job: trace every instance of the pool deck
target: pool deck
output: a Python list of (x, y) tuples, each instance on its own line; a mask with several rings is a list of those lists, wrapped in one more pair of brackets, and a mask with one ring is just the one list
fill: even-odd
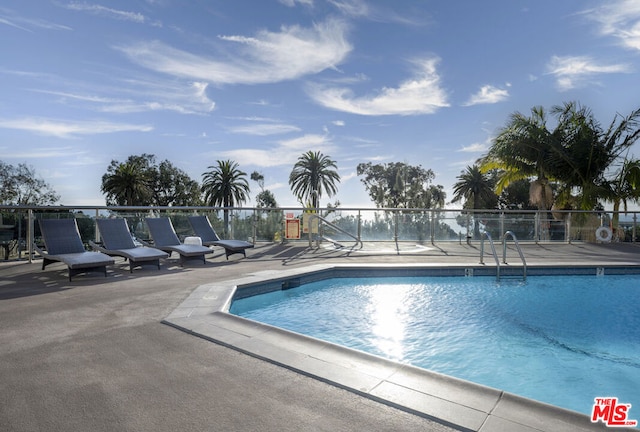
[[(236, 431), (448, 431), (452, 430), (501, 431), (551, 431), (610, 430), (601, 423), (592, 425), (587, 417), (534, 403), (500, 391), (463, 382), (273, 329), (218, 312), (227, 303), (229, 290), (238, 283), (333, 266), (453, 266), (478, 267), (479, 244), (438, 243), (421, 247), (411, 244), (367, 244), (361, 249), (308, 249), (304, 243), (283, 245), (261, 244), (247, 253), (247, 260), (236, 254), (226, 261), (222, 249), (203, 263), (180, 267), (176, 258), (164, 262), (161, 271), (151, 266), (129, 272), (126, 264), (118, 259), (106, 278), (98, 274), (78, 275), (69, 283), (65, 266), (56, 263), (41, 271), (41, 260), (0, 262), (0, 430), (15, 431), (206, 431), (213, 430)], [(640, 265), (640, 246), (628, 244), (522, 244), (528, 266), (600, 267)], [(620, 401), (634, 404), (629, 414), (632, 419), (640, 418), (639, 401)], [(518, 268), (517, 253), (509, 247), (508, 262)], [(493, 257), (485, 256), (486, 267), (492, 267)]]

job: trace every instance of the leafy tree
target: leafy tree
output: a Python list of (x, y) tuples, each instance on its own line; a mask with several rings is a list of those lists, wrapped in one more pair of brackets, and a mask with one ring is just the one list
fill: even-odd
[(423, 168), (419, 165), (413, 166), (398, 162), (386, 164), (374, 164), (369, 162), (357, 164), (357, 175), (365, 177), (361, 179), (372, 201), (380, 208), (443, 208), (445, 200), (445, 193), (442, 186), (431, 184), (435, 177), (432, 170)]
[(262, 192), (263, 190), (264, 192), (264, 175), (261, 173), (257, 171), (253, 171), (250, 176), (250, 179), (257, 182)]
[(422, 199), (421, 203), (422, 204), (418, 203), (420, 208), (436, 209), (440, 209), (444, 207), (446, 200), (446, 193), (442, 185), (430, 185), (421, 195)]
[(182, 170), (173, 166), (171, 162), (164, 160), (154, 171), (153, 188), (154, 202), (160, 206), (192, 206), (201, 205), (202, 201), (199, 183), (192, 179)]
[(102, 191), (106, 196), (107, 205), (142, 206), (179, 206), (200, 205), (202, 201), (198, 183), (190, 178), (183, 170), (176, 168), (168, 159), (157, 165), (155, 155), (145, 153), (141, 155), (132, 155), (124, 162), (113, 160), (102, 178)]
[(256, 206), (259, 208), (273, 208), (277, 207), (277, 203), (274, 194), (269, 190), (264, 188), (264, 176), (260, 173), (255, 171), (250, 175), (251, 180), (256, 181), (258, 184), (261, 190), (256, 196)]
[(324, 155), (320, 152), (308, 151), (299, 157), (292, 170), (289, 177), (289, 183), (293, 193), (301, 203), (309, 202), (313, 208), (319, 207), (319, 200), (325, 192), (330, 197), (337, 193), (337, 188), (336, 183), (340, 183), (340, 177), (336, 170), (338, 165), (328, 156)]
[(273, 193), (269, 190), (264, 190), (256, 195), (256, 206), (259, 208), (274, 208), (278, 206), (276, 199)]
[(526, 179), (522, 179), (511, 183), (506, 187), (502, 191), (498, 198), (498, 208), (503, 209), (534, 210), (536, 210), (536, 206), (531, 205), (529, 198), (530, 184), (530, 180)]
[(204, 199), (206, 205), (213, 206), (220, 206), (224, 207), (224, 222), (225, 234), (229, 233), (229, 208), (237, 204), (241, 204), (247, 200), (250, 189), (245, 173), (238, 168), (240, 166), (235, 162), (230, 160), (222, 161), (218, 160), (216, 165), (207, 167), (210, 170), (202, 174), (203, 180), (201, 190), (205, 195)]
[(23, 163), (16, 166), (5, 163), (0, 160), (0, 203), (4, 205), (50, 205), (55, 204), (59, 201), (60, 197), (47, 182), (37, 176), (34, 168)]

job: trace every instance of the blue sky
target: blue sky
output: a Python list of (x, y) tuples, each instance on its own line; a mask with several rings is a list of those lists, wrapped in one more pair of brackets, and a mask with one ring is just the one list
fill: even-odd
[[(528, 113), (533, 106), (549, 107), (574, 100), (590, 107), (605, 128), (617, 113), (626, 115), (640, 106), (640, 0), (519, 0), (457, 1), (415, 0), (122, 0), (118, 1), (8, 0), (0, 4), (0, 87), (0, 159), (9, 164), (27, 163), (60, 194), (62, 205), (104, 205), (99, 183), (112, 158), (123, 162), (130, 154), (150, 153), (170, 161), (197, 181), (215, 160), (234, 159), (246, 173), (260, 171), (281, 207), (298, 205), (288, 186), (288, 176), (298, 156), (309, 150), (319, 150), (335, 159), (342, 179), (337, 197), (321, 199), (321, 206), (338, 199), (343, 207), (374, 207), (355, 172), (358, 162), (404, 162), (432, 169), (449, 195), (459, 173), (485, 152), (496, 133), (514, 111)], [(260, 189), (252, 181), (252, 197)]]

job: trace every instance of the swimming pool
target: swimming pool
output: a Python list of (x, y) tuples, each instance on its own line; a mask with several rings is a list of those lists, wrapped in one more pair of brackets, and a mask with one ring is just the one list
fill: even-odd
[(623, 401), (637, 405), (640, 400), (640, 314), (636, 313), (640, 293), (638, 275), (576, 276), (530, 276), (527, 281), (507, 279), (497, 282), (494, 277), (466, 277), (337, 278), (304, 283), (281, 283), (285, 289), (237, 300), (232, 303), (230, 313), (388, 358), (490, 386), (588, 414), (594, 397), (615, 396)]

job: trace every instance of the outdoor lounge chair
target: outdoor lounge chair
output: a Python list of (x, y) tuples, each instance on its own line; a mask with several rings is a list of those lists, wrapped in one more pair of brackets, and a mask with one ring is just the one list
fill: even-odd
[(35, 249), (43, 258), (42, 270), (48, 265), (55, 262), (62, 262), (68, 266), (69, 272), (69, 282), (75, 274), (95, 271), (104, 272), (105, 276), (107, 275), (106, 266), (114, 264), (114, 259), (100, 252), (90, 252), (85, 250), (75, 219), (40, 219), (39, 223), (46, 250), (44, 251), (34, 244)]
[(160, 270), (160, 259), (168, 258), (169, 254), (158, 249), (146, 247), (137, 247), (133, 240), (125, 219), (121, 218), (116, 218), (112, 219), (95, 219), (101, 235), (102, 242), (102, 246), (93, 242), (89, 242), (94, 249), (113, 257), (114, 256), (122, 257), (129, 261), (130, 272), (132, 273), (134, 267), (140, 267), (144, 265), (156, 265)]
[(219, 246), (224, 248), (227, 260), (230, 255), (238, 253), (242, 253), (246, 258), (246, 249), (255, 247), (253, 244), (245, 241), (237, 240), (221, 240), (216, 233), (211, 224), (207, 216), (190, 216), (188, 219), (196, 235), (201, 238), (202, 244), (206, 246)]
[(174, 252), (179, 253), (181, 265), (189, 260), (200, 259), (206, 263), (205, 259), (205, 255), (209, 253), (213, 253), (213, 250), (205, 246), (193, 244), (185, 244), (181, 243), (174, 229), (170, 219), (167, 217), (161, 217), (157, 218), (146, 218), (145, 221), (149, 230), (153, 243), (147, 245), (169, 253)]

